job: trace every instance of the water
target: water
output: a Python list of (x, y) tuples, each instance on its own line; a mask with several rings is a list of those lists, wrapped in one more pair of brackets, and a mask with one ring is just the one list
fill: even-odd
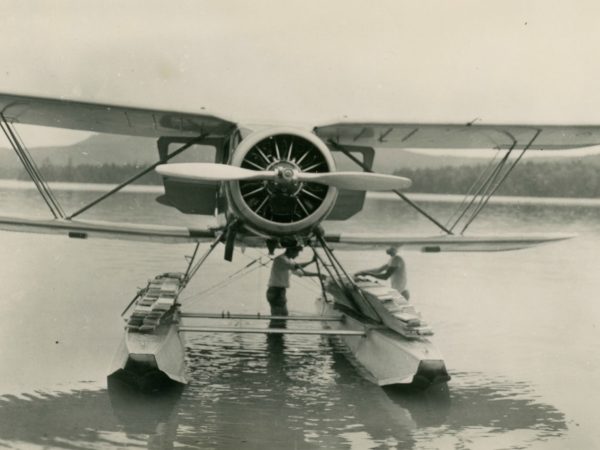
[[(502, 449), (588, 449), (600, 447), (600, 433), (597, 429), (600, 375), (599, 347), (598, 256), (600, 249), (600, 209), (594, 204), (502, 203), (490, 206), (472, 232), (575, 232), (577, 239), (521, 251), (483, 254), (425, 254), (406, 252), (412, 299), (436, 333), (433, 340), (444, 355), (452, 379), (447, 386), (421, 393), (402, 389), (382, 389), (366, 380), (344, 355), (344, 348), (330, 339), (313, 336), (286, 336), (282, 341), (259, 335), (192, 335), (186, 338), (190, 385), (151, 399), (107, 387), (106, 374), (123, 332), (119, 313), (148, 278), (164, 271), (182, 270), (192, 246), (93, 240), (70, 240), (62, 237), (14, 233), (0, 233), (3, 313), (0, 317), (0, 446), (21, 449), (203, 448)], [(264, 296), (269, 268), (260, 268), (220, 289), (198, 296), (261, 254), (250, 248), (244, 254), (237, 250), (234, 263), (227, 263), (216, 253), (183, 295), (185, 308), (190, 311), (268, 313)], [(336, 224), (328, 229), (399, 231), (437, 234), (434, 227), (398, 202), (378, 197), (369, 199), (364, 212), (355, 222)], [(135, 222), (173, 223), (193, 221), (154, 204), (155, 192), (143, 191), (121, 194), (85, 217)], [(6, 185), (0, 192), (1, 212), (41, 217), (46, 214), (33, 191)], [(289, 302), (293, 312), (312, 313), (318, 289), (309, 279), (294, 279)], [(339, 256), (350, 271), (384, 263), (384, 252), (340, 252)], [(66, 209), (72, 210), (99, 194), (90, 189), (57, 192)], [(448, 216), (456, 205), (433, 196), (421, 204), (437, 215)]]

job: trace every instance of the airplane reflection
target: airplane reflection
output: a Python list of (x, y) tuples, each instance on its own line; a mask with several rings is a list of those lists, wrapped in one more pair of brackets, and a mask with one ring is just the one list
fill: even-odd
[(564, 414), (548, 404), (538, 402), (532, 389), (527, 383), (498, 379), (487, 379), (483, 374), (471, 373), (453, 373), (453, 382), (450, 387), (443, 385), (434, 390), (418, 391), (396, 387), (385, 388), (385, 393), (391, 400), (409, 409), (419, 428), (444, 425), (446, 430), (458, 432), (467, 427), (489, 428), (499, 432), (515, 430), (537, 430), (539, 437), (560, 435), (567, 427)]
[(136, 438), (147, 435), (147, 449), (172, 449), (177, 435), (177, 420), (178, 416), (176, 408), (184, 388), (181, 384), (173, 383), (160, 392), (155, 392), (151, 395), (146, 394), (112, 377), (108, 377), (108, 394), (113, 412), (122, 427), (122, 431), (129, 437)]
[(339, 348), (326, 339), (316, 338), (311, 342), (286, 336), (259, 337), (255, 339), (228, 337), (204, 339), (196, 335), (187, 350), (191, 381), (186, 388), (148, 397), (111, 384), (108, 390), (87, 390), (0, 397), (0, 446), (17, 447), (34, 444), (43, 447), (78, 448), (101, 445), (163, 449), (185, 446), (196, 448), (331, 448), (396, 446), (402, 448), (415, 448), (433, 436), (445, 433), (461, 436), (477, 427), (518, 441), (520, 431), (527, 430), (530, 437), (542, 441), (564, 434), (567, 428), (564, 415), (554, 407), (539, 400), (527, 384), (500, 380), (485, 379), (481, 374), (454, 374), (451, 386), (425, 391), (395, 388), (383, 389), (363, 379)]

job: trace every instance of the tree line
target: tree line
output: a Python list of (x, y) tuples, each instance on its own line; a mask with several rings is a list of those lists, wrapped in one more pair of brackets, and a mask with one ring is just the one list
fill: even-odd
[[(119, 183), (129, 178), (142, 171), (147, 166), (135, 164), (114, 164), (114, 163), (98, 165), (86, 164), (75, 165), (71, 164), (63, 165), (55, 165), (47, 161), (38, 167), (45, 180), (50, 182), (55, 181), (85, 183), (106, 183), (110, 184)], [(9, 178), (21, 180), (28, 180), (30, 179), (25, 170), (20, 168), (0, 168), (0, 178)], [(137, 180), (135, 184), (161, 184), (161, 178), (156, 172), (152, 171)]]
[[(497, 195), (524, 196), (600, 198), (600, 163), (585, 159), (545, 162), (522, 162), (510, 174), (501, 188), (497, 191)], [(413, 182), (410, 192), (431, 193), (466, 194), (486, 169), (486, 165), (464, 165), (433, 168), (404, 168), (396, 170), (394, 174), (410, 178)], [(60, 181), (86, 183), (119, 183), (142, 171), (144, 166), (134, 164), (72, 165), (54, 165), (46, 161), (39, 168), (46, 181)], [(0, 178), (6, 178), (28, 180), (28, 176), (24, 169), (0, 167)], [(161, 184), (161, 177), (152, 171), (135, 182), (139, 184)]]
[[(554, 197), (600, 198), (600, 164), (595, 163), (590, 160), (580, 159), (575, 160), (544, 162), (523, 162), (517, 165), (497, 192), (498, 195), (519, 196)], [(415, 169), (405, 168), (394, 171), (394, 174), (408, 177), (413, 180), (412, 192), (432, 193), (464, 194), (470, 191), (481, 175), (486, 169), (486, 165), (464, 165), (456, 167), (427, 168)]]

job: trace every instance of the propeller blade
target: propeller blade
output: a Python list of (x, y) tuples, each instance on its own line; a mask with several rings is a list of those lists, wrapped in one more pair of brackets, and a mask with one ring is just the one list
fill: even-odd
[(411, 186), (412, 182), (409, 178), (390, 175), (365, 172), (338, 172), (316, 173), (305, 173), (298, 173), (298, 180), (308, 182), (315, 182), (342, 189), (372, 191), (387, 191), (405, 189)]
[(276, 177), (276, 171), (260, 171), (250, 170), (235, 166), (225, 164), (209, 163), (176, 163), (172, 164), (164, 164), (156, 167), (156, 171), (161, 175), (181, 179), (200, 181), (216, 182), (223, 181), (250, 180), (256, 179), (261, 180), (270, 180)]
[[(255, 171), (225, 164), (209, 163), (176, 163), (172, 164), (165, 164), (157, 166), (156, 171), (161, 175), (181, 179), (210, 182), (253, 180), (275, 180), (278, 176), (276, 171)], [(300, 172), (295, 174), (298, 181), (319, 183), (342, 189), (373, 191), (383, 191), (403, 189), (410, 187), (412, 183), (410, 179), (397, 176), (364, 172), (336, 172), (318, 173)]]

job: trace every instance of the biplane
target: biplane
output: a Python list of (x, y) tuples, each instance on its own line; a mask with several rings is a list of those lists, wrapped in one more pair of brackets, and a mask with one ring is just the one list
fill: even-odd
[[(600, 126), (538, 125), (339, 122), (309, 128), (264, 126), (253, 128), (203, 112), (199, 114), (0, 93), (0, 126), (51, 212), (52, 219), (36, 220), (20, 217), (0, 217), (0, 229), (22, 232), (55, 233), (77, 239), (102, 238), (196, 244), (185, 272), (166, 272), (153, 278), (128, 305), (124, 338), (110, 372), (144, 387), (162, 379), (186, 383), (182, 333), (214, 333), (316, 334), (337, 336), (347, 344), (355, 358), (379, 385), (416, 384), (426, 386), (450, 379), (442, 357), (429, 338), (433, 333), (412, 304), (396, 291), (370, 278), (355, 278), (347, 272), (333, 251), (337, 249), (355, 250), (394, 246), (426, 252), (514, 250), (570, 237), (566, 235), (471, 235), (465, 232), (526, 152), (588, 147), (600, 144)], [(183, 313), (178, 297), (215, 249), (222, 245), (225, 259), (231, 261), (237, 246), (265, 248), (271, 253), (294, 245), (312, 249), (321, 285), (318, 314), (301, 316)], [(16, 131), (21, 124), (154, 138), (157, 146), (157, 161), (77, 211), (66, 214)], [(406, 195), (411, 179), (373, 172), (375, 153), (380, 149), (495, 149), (500, 155), (473, 186), (453, 224), (443, 224)], [(79, 216), (153, 170), (161, 175), (165, 192), (156, 201), (185, 214), (215, 216), (216, 226), (203, 228), (114, 223), (82, 220)], [(434, 236), (402, 235), (396, 232), (331, 233), (327, 230), (329, 222), (350, 220), (363, 209), (367, 191), (391, 191), (441, 230)], [(317, 321), (323, 324), (322, 328), (193, 326), (188, 323), (196, 319), (240, 319), (294, 323)], [(171, 160), (197, 146), (213, 148), (212, 161), (176, 163)], [(357, 167), (354, 171), (336, 171), (335, 154)]]

